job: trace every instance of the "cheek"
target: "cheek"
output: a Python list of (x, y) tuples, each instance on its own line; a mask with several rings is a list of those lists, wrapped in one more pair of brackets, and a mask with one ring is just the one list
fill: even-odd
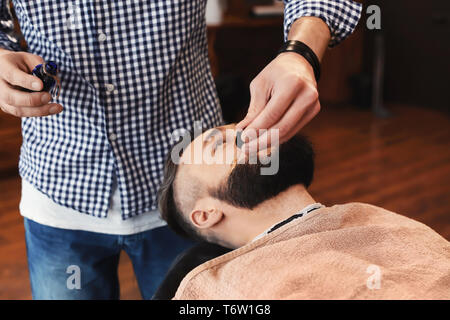
[(221, 151), (220, 159), (222, 159), (224, 164), (234, 166), (236, 162), (238, 155), (238, 148), (232, 143), (228, 143), (226, 144), (225, 144)]
[(200, 165), (194, 165), (191, 172), (199, 181), (201, 183), (205, 186), (212, 189), (216, 189), (222, 182), (226, 180), (231, 171), (230, 166), (221, 165), (217, 164), (204, 164)]

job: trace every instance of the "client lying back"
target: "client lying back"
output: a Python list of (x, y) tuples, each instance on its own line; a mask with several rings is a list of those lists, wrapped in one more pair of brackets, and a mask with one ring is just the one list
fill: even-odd
[[(235, 131), (231, 125), (183, 138), (184, 144), (179, 161), (174, 161), (173, 151), (166, 161), (165, 174), (159, 196), (161, 214), (173, 230), (186, 237), (215, 243), (233, 250), (198, 266), (188, 273), (179, 286), (173, 299), (450, 299), (450, 243), (424, 224), (375, 206), (359, 203), (352, 203), (325, 207), (315, 201), (307, 191), (312, 180), (314, 168), (314, 154), (310, 143), (299, 135), (281, 146), (275, 145), (266, 150), (266, 155), (278, 153), (278, 171), (271, 175), (261, 174), (262, 161), (249, 165), (248, 156), (236, 146)], [(244, 163), (223, 161), (224, 155), (232, 153)], [(200, 159), (216, 160), (195, 162), (189, 160), (196, 156)]]

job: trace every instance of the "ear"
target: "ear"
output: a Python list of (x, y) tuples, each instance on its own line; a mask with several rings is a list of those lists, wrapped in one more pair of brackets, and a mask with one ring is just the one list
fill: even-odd
[(189, 216), (192, 224), (196, 226), (197, 228), (202, 229), (207, 229), (212, 227), (218, 223), (223, 219), (224, 215), (222, 211), (216, 209), (202, 210), (196, 209), (191, 212)]

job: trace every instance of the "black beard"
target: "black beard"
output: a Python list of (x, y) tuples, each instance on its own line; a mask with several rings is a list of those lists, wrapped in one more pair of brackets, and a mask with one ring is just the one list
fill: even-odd
[(288, 141), (279, 147), (279, 169), (277, 173), (273, 175), (261, 175), (261, 168), (271, 166), (259, 163), (255, 164), (240, 164), (236, 165), (225, 182), (220, 185), (216, 190), (210, 190), (210, 195), (218, 199), (237, 207), (252, 209), (266, 200), (270, 199), (294, 185), (303, 185), (308, 188), (311, 183), (313, 178), (314, 166), (314, 152), (311, 144), (308, 139), (300, 135), (296, 135)]

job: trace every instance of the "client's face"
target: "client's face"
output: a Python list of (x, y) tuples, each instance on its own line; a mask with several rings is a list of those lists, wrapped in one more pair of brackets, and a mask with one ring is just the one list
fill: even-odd
[[(208, 130), (191, 141), (187, 140), (188, 146), (183, 150), (184, 143), (180, 144), (182, 155), (178, 162), (172, 159), (180, 155), (180, 148), (175, 146), (166, 165), (162, 191), (160, 195), (160, 208), (166, 221), (178, 232), (192, 237), (200, 237), (206, 240), (223, 244), (240, 243), (234, 236), (244, 234), (249, 223), (249, 216), (245, 214), (263, 202), (272, 198), (294, 185), (302, 185), (308, 187), (312, 179), (314, 165), (312, 148), (308, 140), (300, 136), (295, 137), (280, 146), (272, 141), (272, 146), (248, 157), (236, 145), (236, 131), (234, 124)], [(272, 167), (273, 162), (277, 162), (274, 170), (266, 171), (267, 167)], [(172, 188), (173, 196), (169, 193)]]
[[(181, 158), (181, 164), (178, 173), (185, 176), (195, 178), (207, 192), (207, 195), (237, 207), (252, 209), (264, 201), (275, 196), (289, 187), (296, 184), (303, 184), (308, 186), (312, 179), (313, 169), (313, 150), (308, 140), (300, 136), (296, 136), (280, 146), (276, 144), (267, 149), (260, 150), (251, 161), (236, 144), (236, 136), (237, 132), (234, 124), (211, 129), (198, 136), (186, 149)], [(262, 169), (271, 166), (273, 161), (278, 161), (277, 170), (272, 174), (264, 174)]]
[(235, 124), (230, 125), (219, 127), (208, 130), (193, 140), (184, 151), (180, 160), (180, 165), (178, 170), (178, 174), (193, 177), (201, 184), (203, 188), (210, 189), (216, 189), (222, 181), (226, 180), (236, 165), (238, 158), (244, 155), (236, 145), (236, 133)]

